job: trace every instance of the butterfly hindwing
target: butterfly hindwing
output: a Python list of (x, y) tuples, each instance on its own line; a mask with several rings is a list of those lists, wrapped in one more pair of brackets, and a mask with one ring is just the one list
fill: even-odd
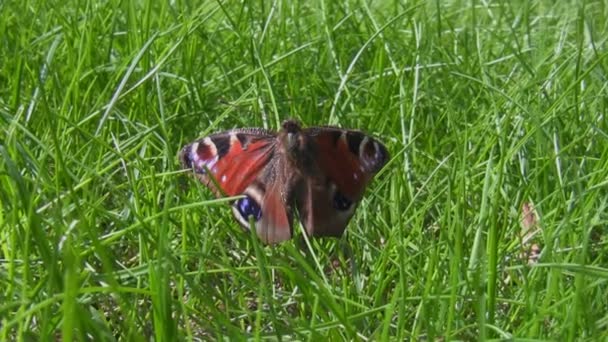
[(277, 158), (272, 160), (270, 165), (266, 168), (259, 178), (246, 188), (242, 194), (246, 197), (236, 200), (233, 206), (233, 213), (235, 217), (244, 228), (248, 229), (251, 226), (249, 220), (253, 219), (253, 223), (258, 236), (264, 243), (277, 243), (291, 238), (292, 234), (292, 220), (293, 216), (292, 212), (282, 195), (286, 192), (282, 188), (285, 183), (281, 181), (272, 181), (278, 177), (282, 176), (276, 172), (277, 165), (278, 167), (281, 159)]
[(331, 183), (326, 186), (322, 186), (313, 180), (309, 179), (305, 183), (302, 190), (297, 198), (297, 208), (299, 217), (308, 235), (313, 236), (327, 236), (340, 237), (343, 233), (357, 206), (357, 202), (347, 202), (342, 205), (337, 207), (335, 203), (336, 189)]

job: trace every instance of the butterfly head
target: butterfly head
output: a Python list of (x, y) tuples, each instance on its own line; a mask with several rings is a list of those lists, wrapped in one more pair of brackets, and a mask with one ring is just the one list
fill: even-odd
[(294, 120), (285, 120), (282, 125), (282, 129), (279, 134), (279, 140), (280, 144), (284, 150), (285, 155), (289, 158), (297, 170), (306, 170), (313, 166), (314, 155), (315, 151), (314, 144), (311, 140), (310, 136), (303, 130), (298, 122)]
[(282, 141), (288, 152), (294, 152), (305, 148), (306, 144), (306, 137), (302, 134), (302, 130), (300, 125), (297, 121), (293, 120), (285, 120), (282, 125)]

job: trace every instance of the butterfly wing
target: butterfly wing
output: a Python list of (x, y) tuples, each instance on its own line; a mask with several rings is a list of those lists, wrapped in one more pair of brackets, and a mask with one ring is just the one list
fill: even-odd
[(297, 206), (299, 217), (309, 236), (326, 236), (341, 237), (357, 206), (356, 202), (349, 202), (348, 206), (338, 210), (334, 205), (334, 197), (336, 193), (335, 185), (323, 186), (313, 179), (307, 179), (304, 184), (302, 189), (297, 198)]
[(233, 203), (233, 213), (238, 222), (247, 230), (250, 226), (249, 220), (253, 219), (257, 233), (262, 240), (267, 243), (275, 243), (291, 238), (291, 230), (292, 214), (281, 195), (283, 192), (281, 179), (277, 179), (277, 170), (280, 160), (276, 146), (277, 142), (275, 134), (262, 129), (239, 129), (212, 135), (196, 141), (184, 147), (180, 154), (180, 159), (184, 168), (192, 169), (196, 177), (219, 196), (226, 195), (230, 196), (245, 195)]
[(245, 195), (233, 203), (233, 212), (236, 219), (247, 229), (253, 221), (258, 235), (265, 243), (275, 243), (292, 238), (292, 204), (297, 208), (301, 220), (309, 235), (316, 236), (341, 236), (364, 193), (366, 187), (373, 177), (388, 161), (388, 152), (381, 143), (359, 131), (330, 128), (319, 128), (301, 129), (297, 122), (289, 120), (283, 123), (283, 128), (278, 135), (264, 130), (256, 129), (241, 129), (212, 135), (185, 146), (180, 154), (182, 165), (193, 170), (197, 178), (218, 195)]
[(279, 182), (268, 182), (268, 189), (261, 180), (257, 180), (244, 191), (245, 198), (237, 200), (233, 206), (233, 214), (243, 227), (249, 228), (250, 224), (249, 220), (253, 218), (254, 223), (258, 237), (265, 243), (272, 244), (287, 240), (292, 237), (292, 210), (286, 203), (282, 195), (284, 194), (283, 183)]
[(367, 186), (377, 172), (385, 165), (389, 158), (388, 151), (381, 143), (359, 131), (349, 130), (343, 130), (336, 128), (311, 128), (304, 132), (314, 144), (317, 156), (316, 161), (317, 174), (307, 175), (303, 185), (297, 193), (296, 204), (300, 219), (309, 235), (318, 236), (341, 236), (353, 214)]
[[(246, 188), (258, 177), (273, 158), (276, 142), (275, 135), (265, 130), (257, 129), (241, 129), (216, 134), (203, 138), (185, 146), (180, 153), (180, 160), (184, 168), (192, 169), (199, 180), (218, 195), (236, 196), (243, 193)], [(219, 190), (216, 185), (219, 185)]]

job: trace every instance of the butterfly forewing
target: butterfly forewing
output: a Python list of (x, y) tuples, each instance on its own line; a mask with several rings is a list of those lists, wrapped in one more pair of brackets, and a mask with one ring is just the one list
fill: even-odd
[[(276, 136), (266, 130), (248, 129), (241, 129), (215, 134), (196, 141), (184, 147), (179, 155), (183, 167), (192, 169), (199, 180), (219, 195), (235, 196), (243, 193), (246, 188), (256, 179), (272, 158), (275, 148)], [(214, 184), (218, 184), (221, 188), (217, 190)], [(214, 176), (214, 182), (209, 178)]]
[(366, 187), (377, 171), (381, 169), (388, 160), (388, 153), (386, 149), (381, 143), (359, 131), (347, 130), (342, 130), (335, 128), (314, 128), (311, 134), (314, 138), (319, 149), (318, 164), (321, 170), (336, 186), (341, 193), (353, 200), (360, 200)]

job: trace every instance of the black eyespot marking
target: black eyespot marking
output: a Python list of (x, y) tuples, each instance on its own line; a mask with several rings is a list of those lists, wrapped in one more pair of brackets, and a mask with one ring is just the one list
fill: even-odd
[(236, 136), (236, 137), (240, 143), (242, 147), (242, 149), (246, 149), (248, 144), (248, 140), (247, 135), (241, 133), (237, 133)]
[(362, 133), (358, 132), (348, 132), (346, 136), (346, 138), (348, 145), (350, 151), (354, 154), (358, 156), (359, 154), (359, 150), (361, 143), (365, 137)]
[(332, 140), (333, 146), (336, 146), (341, 137), (343, 132), (338, 130), (334, 130), (336, 131), (330, 131), (330, 135)]
[(229, 152), (230, 148), (230, 136), (228, 135), (223, 135), (219, 136), (215, 136), (211, 138), (210, 138), (216, 147), (217, 155), (220, 158), (227, 154)]
[(249, 220), (249, 217), (252, 215), (256, 223), (261, 217), (262, 212), (260, 207), (257, 202), (250, 197), (248, 195), (247, 197), (239, 199), (235, 204), (239, 213), (245, 220)]
[(336, 191), (334, 195), (333, 202), (333, 207), (338, 210), (342, 211), (346, 211), (347, 210), (352, 206), (353, 202), (347, 198), (338, 191)]

